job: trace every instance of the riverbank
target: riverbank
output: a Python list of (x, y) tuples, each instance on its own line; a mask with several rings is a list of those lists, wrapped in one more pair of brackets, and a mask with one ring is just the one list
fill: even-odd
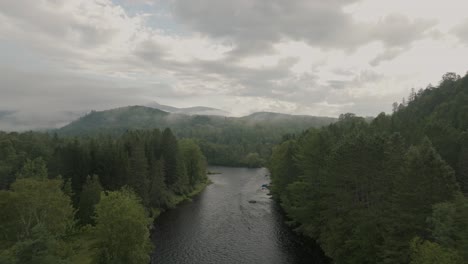
[[(202, 192), (206, 187), (212, 183), (213, 182), (209, 179), (208, 178), (206, 182), (196, 184), (192, 192), (189, 193), (185, 195), (175, 196), (175, 198), (173, 201), (173, 207), (170, 208), (172, 209), (176, 208), (178, 205), (185, 201), (192, 201), (192, 198)], [(165, 211), (163, 210), (159, 212), (162, 213)], [(157, 217), (156, 215), (155, 220)]]
[[(95, 244), (91, 226), (86, 226), (82, 228), (81, 232), (78, 232), (79, 235), (73, 236), (70, 239), (70, 246), (69, 250), (76, 252), (78, 252), (71, 260), (71, 264), (89, 264), (93, 263), (93, 259), (95, 255), (94, 242)], [(186, 201), (192, 201), (192, 198), (201, 193), (206, 187), (213, 182), (207, 178), (207, 182), (199, 183), (195, 185), (193, 191), (188, 194), (175, 196), (173, 201), (174, 205), (172, 209), (175, 209), (177, 206)], [(158, 208), (156, 209), (152, 209), (151, 214), (154, 220), (155, 220), (166, 211)]]

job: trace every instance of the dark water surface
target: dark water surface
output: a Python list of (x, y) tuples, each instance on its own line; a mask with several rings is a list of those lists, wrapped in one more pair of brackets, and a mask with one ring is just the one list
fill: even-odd
[[(191, 202), (180, 205), (175, 209), (166, 212), (157, 219), (153, 236), (155, 251), (152, 257), (152, 263), (173, 264), (231, 264), (272, 264), (289, 263), (293, 264), (312, 263), (324, 263), (320, 249), (305, 251), (304, 241), (293, 233), (284, 223), (284, 219), (276, 203), (267, 195), (268, 190), (262, 190), (261, 185), (269, 182), (269, 178), (265, 176), (269, 172), (265, 169), (230, 168), (224, 167), (211, 167), (210, 170), (223, 173), (209, 176), (213, 183)], [(249, 203), (250, 199), (257, 203)]]

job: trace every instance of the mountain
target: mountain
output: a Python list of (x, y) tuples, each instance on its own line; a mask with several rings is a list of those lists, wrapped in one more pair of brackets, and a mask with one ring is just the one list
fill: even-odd
[(161, 110), (142, 106), (129, 106), (102, 111), (92, 111), (88, 114), (80, 118), (57, 130), (58, 133), (64, 135), (71, 135), (75, 136), (80, 135), (88, 135), (100, 133), (109, 133), (114, 135), (121, 134), (129, 129), (143, 129), (162, 128), (168, 126), (166, 118), (170, 113)]
[(196, 140), (207, 159), (209, 163), (214, 165), (245, 166), (253, 163), (260, 164), (269, 158), (272, 146), (280, 142), (285, 134), (298, 134), (312, 127), (321, 127), (336, 121), (336, 118), (307, 116), (301, 116), (273, 113), (256, 113), (243, 117), (230, 117), (211, 115), (190, 115), (178, 113), (171, 113), (154, 108), (141, 106), (130, 106), (98, 112), (94, 111), (83, 117), (55, 131), (62, 136), (91, 136), (101, 134), (106, 134), (116, 136), (120, 135), (131, 129), (158, 129), (170, 128), (178, 138), (191, 138)]
[[(164, 128), (169, 127), (177, 132), (181, 133), (185, 130), (194, 126), (207, 126), (211, 128), (215, 127), (224, 129), (233, 126), (250, 127), (255, 125), (259, 125), (286, 129), (288, 133), (313, 127), (320, 127), (334, 122), (336, 118), (281, 114), (280, 113), (264, 112), (254, 113), (248, 116), (242, 117), (226, 117), (214, 115), (189, 115), (178, 112), (172, 113), (152, 107), (138, 106), (130, 106), (102, 111), (93, 111), (86, 115), (57, 130), (59, 134), (72, 136), (85, 135), (90, 135), (104, 132), (114, 134), (120, 134), (130, 129), (143, 129)], [(200, 107), (193, 107), (192, 109), (204, 109)]]
[(209, 107), (199, 106), (184, 108), (179, 108), (171, 106), (165, 105), (160, 104), (156, 102), (151, 103), (145, 106), (172, 113), (177, 113), (189, 115), (211, 115), (224, 116), (228, 116), (232, 115), (229, 112), (219, 109)]

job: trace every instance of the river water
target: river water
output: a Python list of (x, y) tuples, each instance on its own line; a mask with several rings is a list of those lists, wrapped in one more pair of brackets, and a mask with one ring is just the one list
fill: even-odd
[(276, 264), (286, 263), (290, 264), (325, 263), (323, 255), (318, 247), (304, 246), (305, 241), (294, 233), (284, 224), (285, 220), (280, 211), (277, 204), (268, 196), (268, 190), (260, 188), (262, 184), (269, 183), (268, 172), (265, 168), (259, 169), (216, 167), (210, 167), (210, 170), (222, 173), (209, 176), (213, 183), (206, 188), (201, 194), (193, 198), (193, 201), (182, 204), (175, 209), (165, 212), (157, 219), (152, 237), (155, 245), (155, 251), (152, 257), (152, 263), (167, 264)]

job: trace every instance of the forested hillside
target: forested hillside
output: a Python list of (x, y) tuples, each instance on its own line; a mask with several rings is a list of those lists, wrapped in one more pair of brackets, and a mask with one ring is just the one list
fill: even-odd
[(62, 138), (39, 133), (0, 133), (0, 241), (0, 263), (148, 263), (151, 246), (149, 239), (149, 229), (153, 219), (160, 211), (174, 206), (181, 201), (202, 189), (207, 183), (205, 159), (196, 143), (188, 139), (177, 140), (170, 129), (156, 130), (129, 131), (116, 138), (108, 136), (94, 137), (80, 139)]
[(157, 109), (140, 106), (131, 106), (99, 112), (93, 112), (62, 128), (57, 131), (58, 135), (73, 136), (85, 136), (103, 134), (118, 136), (130, 129), (148, 129), (170, 127), (179, 138), (188, 138), (196, 140), (209, 163), (213, 165), (245, 166), (256, 167), (263, 165), (270, 155), (272, 147), (281, 141), (283, 135), (288, 134), (299, 133), (311, 127), (320, 127), (334, 122), (336, 118), (291, 115), (262, 112), (239, 118), (231, 117), (197, 115), (193, 116), (163, 112)]
[(438, 87), (429, 87), (418, 92), (412, 91), (406, 103), (394, 104), (394, 111), (392, 115), (381, 114), (370, 123), (352, 114), (342, 115), (336, 123), (320, 129), (311, 129), (304, 133), (284, 141), (275, 147), (269, 165), (272, 175), (272, 191), (283, 207), (297, 230), (317, 240), (325, 252), (336, 263), (411, 263), (415, 264), (444, 263), (468, 263), (468, 154), (468, 75), (462, 78), (452, 73), (447, 73)]

